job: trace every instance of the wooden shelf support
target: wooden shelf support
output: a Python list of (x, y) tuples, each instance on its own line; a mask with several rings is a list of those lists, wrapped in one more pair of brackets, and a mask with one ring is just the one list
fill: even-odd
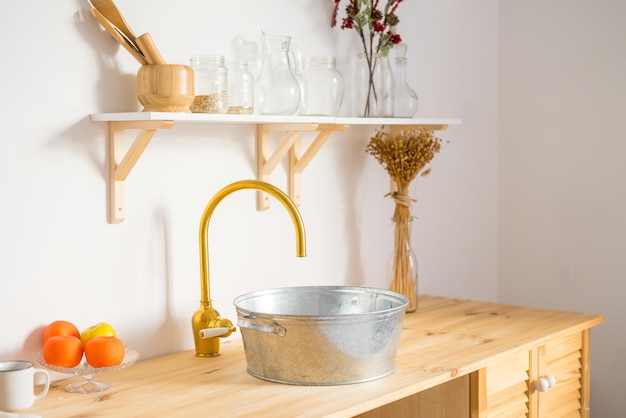
[[(157, 130), (162, 129), (170, 129), (173, 125), (174, 121), (155, 120), (153, 121), (137, 121), (109, 122), (109, 130), (107, 148), (107, 156), (109, 169), (108, 196), (109, 200), (108, 223), (121, 223), (125, 218), (125, 181)], [(127, 149), (125, 145), (124, 136), (126, 130), (139, 130), (138, 134)]]
[[(333, 132), (346, 130), (353, 126), (385, 126), (392, 133), (406, 129), (415, 129), (444, 130), (451, 124), (461, 124), (460, 120), (454, 119), (333, 117), (329, 116), (242, 115), (230, 115), (175, 112), (124, 112), (122, 113), (98, 113), (90, 115), (93, 122), (106, 122), (109, 128), (106, 149), (106, 155), (108, 170), (107, 194), (108, 198), (107, 218), (109, 223), (119, 223), (125, 220), (125, 181), (157, 131), (171, 128), (176, 123), (212, 124), (216, 123), (256, 125), (257, 131), (256, 151), (257, 165), (257, 179), (270, 182), (272, 173), (288, 153), (288, 195), (298, 206), (301, 202), (301, 176), (304, 170), (323, 146)], [(301, 137), (303, 132), (319, 132), (307, 149), (302, 153)], [(269, 209), (270, 199), (264, 192), (257, 192), (257, 210)], [(127, 146), (126, 130), (139, 131), (133, 141)], [(270, 138), (273, 133), (282, 135), (277, 143), (273, 142), (276, 149), (272, 151)]]
[[(271, 182), (271, 174), (286, 154), (289, 153), (289, 189), (288, 194), (297, 206), (301, 202), (300, 177), (304, 169), (334, 131), (347, 130), (350, 125), (336, 124), (298, 123), (271, 123), (271, 124), (257, 124), (257, 179), (266, 182)], [(312, 132), (320, 131), (304, 154), (300, 155), (301, 139), (302, 132)], [(269, 208), (271, 202), (267, 193), (259, 191), (257, 195), (257, 209), (261, 211)], [(272, 132), (285, 132), (273, 153), (270, 149), (270, 137)]]
[(296, 139), (289, 152), (289, 175), (288, 179), (289, 195), (296, 205), (301, 205), (301, 176), (303, 171), (317, 153), (323, 146), (334, 131), (345, 131), (349, 129), (350, 125), (346, 125), (324, 124), (317, 127), (316, 131), (320, 132), (309, 146), (304, 153), (301, 154), (301, 138)]
[(448, 126), (447, 124), (425, 124), (407, 125), (403, 125), (399, 124), (397, 125), (390, 125), (390, 134), (394, 134), (404, 130), (413, 130), (424, 129), (432, 131), (437, 131), (446, 130)]

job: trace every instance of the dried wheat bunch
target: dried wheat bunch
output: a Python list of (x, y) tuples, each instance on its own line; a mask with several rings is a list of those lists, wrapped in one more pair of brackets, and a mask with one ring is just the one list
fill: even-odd
[(390, 289), (406, 296), (409, 301), (406, 312), (414, 312), (417, 308), (417, 284), (414, 278), (417, 274), (416, 266), (411, 263), (410, 228), (411, 212), (410, 208), (411, 200), (408, 194), (409, 184), (415, 179), (418, 174), (425, 176), (431, 171), (428, 165), (434, 157), (440, 150), (442, 141), (434, 136), (432, 131), (423, 129), (409, 130), (404, 130), (392, 135), (381, 130), (370, 140), (365, 150), (376, 158), (385, 169), (396, 184), (398, 190), (390, 194), (396, 203), (393, 218), (394, 224), (394, 248), (393, 261), (390, 284)]
[(376, 158), (396, 183), (399, 190), (406, 189), (419, 173), (424, 176), (429, 173), (430, 169), (426, 167), (440, 150), (442, 141), (434, 136), (432, 131), (424, 129), (404, 130), (392, 135), (381, 130), (372, 137), (366, 148), (367, 152)]

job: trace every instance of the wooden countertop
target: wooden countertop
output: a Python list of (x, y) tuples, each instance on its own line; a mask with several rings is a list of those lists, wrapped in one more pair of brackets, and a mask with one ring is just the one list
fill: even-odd
[(222, 355), (214, 358), (197, 358), (191, 350), (138, 362), (128, 368), (114, 372), (98, 374), (96, 378), (113, 384), (109, 390), (94, 394), (73, 394), (65, 391), (64, 386), (80, 377), (54, 382), (47, 396), (24, 413), (38, 414), (44, 418), (67, 417), (194, 417), (201, 416), (224, 417), (351, 417), (403, 398), (485, 367), (488, 363), (515, 350), (528, 349), (550, 339), (586, 329), (603, 322), (602, 316), (430, 296), (421, 296), (418, 311), (405, 316), (396, 369), (391, 375), (371, 382), (337, 386), (294, 386), (262, 381), (247, 374), (243, 344), (239, 338), (222, 343)]

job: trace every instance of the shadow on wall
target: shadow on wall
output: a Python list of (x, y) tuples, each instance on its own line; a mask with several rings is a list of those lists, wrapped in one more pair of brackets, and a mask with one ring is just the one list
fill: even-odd
[[(119, 50), (123, 48), (102, 27), (93, 17), (90, 12), (90, 7), (81, 1), (81, 10), (77, 11), (74, 17), (75, 25), (80, 36), (93, 48), (100, 73), (94, 92), (86, 92), (90, 96), (98, 98), (98, 107), (100, 111), (139, 111), (140, 107), (136, 92), (136, 73), (123, 73), (116, 59)], [(124, 49), (123, 54), (129, 55)]]
[[(361, 212), (358, 206), (356, 193), (357, 189), (356, 185), (362, 180), (367, 155), (364, 150), (365, 145), (361, 138), (363, 134), (363, 129), (353, 127), (350, 131), (343, 133), (335, 133), (335, 140), (341, 140), (341, 146), (338, 151), (335, 161), (336, 178), (341, 189), (345, 204), (344, 215), (345, 235), (349, 241), (347, 246), (348, 250), (348, 259), (346, 285), (365, 286), (365, 277), (363, 271), (363, 261), (360, 251), (361, 245), (360, 220), (359, 216)], [(339, 137), (349, 135), (350, 132), (357, 132), (356, 138), (347, 140)]]

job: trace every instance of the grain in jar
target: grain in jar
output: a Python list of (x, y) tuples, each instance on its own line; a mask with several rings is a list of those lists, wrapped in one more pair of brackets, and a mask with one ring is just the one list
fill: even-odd
[(228, 113), (233, 114), (251, 114), (254, 110), (254, 80), (253, 76), (248, 69), (248, 63), (245, 61), (238, 61), (227, 63), (228, 71)]
[(190, 60), (194, 73), (194, 100), (191, 106), (191, 111), (195, 113), (227, 113), (228, 109), (228, 72), (223, 55), (216, 55), (204, 54), (192, 56)]

